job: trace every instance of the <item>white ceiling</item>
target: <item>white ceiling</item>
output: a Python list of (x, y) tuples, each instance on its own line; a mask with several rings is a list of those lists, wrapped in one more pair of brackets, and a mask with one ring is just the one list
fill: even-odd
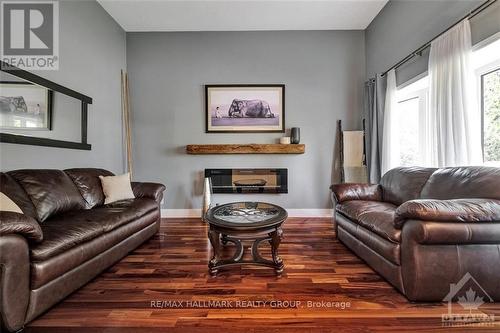
[(126, 31), (245, 31), (268, 30), (360, 30), (365, 29), (383, 7), (388, 0), (297, 0), (293, 1), (285, 0), (169, 0), (97, 0), (101, 5), (121, 26)]

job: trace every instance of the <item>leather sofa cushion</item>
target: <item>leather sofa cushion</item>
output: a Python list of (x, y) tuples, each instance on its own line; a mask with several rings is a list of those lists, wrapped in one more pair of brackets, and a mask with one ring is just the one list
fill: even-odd
[(337, 215), (336, 221), (339, 227), (356, 239), (365, 246), (369, 248), (374, 252), (396, 265), (400, 265), (400, 254), (401, 244), (390, 241), (368, 230), (362, 226), (345, 217), (342, 215)]
[(382, 178), (380, 184), (382, 187), (383, 201), (390, 202), (398, 206), (407, 201), (419, 198), (422, 189), (429, 178), (436, 169), (431, 168), (413, 167), (400, 167), (389, 170)]
[(423, 188), (421, 195), (421, 199), (449, 199), (472, 198), (488, 198), (500, 200), (500, 168), (490, 167), (456, 167), (440, 169), (433, 173)]
[(96, 206), (100, 206), (104, 204), (104, 200), (105, 198), (99, 176), (114, 176), (111, 172), (103, 169), (89, 168), (74, 168), (64, 170), (65, 173), (70, 177), (82, 196), (86, 202), (86, 208), (92, 208)]
[(150, 212), (143, 216), (111, 231), (103, 234), (80, 245), (67, 250), (43, 261), (36, 261), (31, 263), (31, 288), (36, 289), (40, 287), (80, 265), (93, 258), (150, 225), (158, 221), (160, 215), (158, 210)]
[(105, 233), (109, 232), (141, 217), (148, 213), (158, 209), (157, 203), (150, 199), (135, 199), (115, 203), (111, 205), (93, 209), (72, 211), (52, 217), (46, 221), (41, 225), (44, 237), (44, 241), (31, 248), (32, 261), (41, 261), (46, 260), (67, 250), (91, 240)]
[(49, 170), (20, 170), (12, 171), (8, 173), (22, 186), (31, 200), (35, 207), (39, 222), (43, 222), (51, 216), (74, 210), (86, 208), (85, 202), (74, 184), (67, 174), (60, 170)]
[(9, 197), (16, 205), (20, 207), (24, 214), (36, 219), (37, 219), (37, 214), (34, 206), (27, 194), (18, 182), (11, 176), (7, 174), (2, 172), (0, 175), (0, 191)]
[(45, 260), (49, 258), (90, 240), (103, 234), (104, 230), (100, 223), (96, 221), (92, 221), (86, 218), (87, 211), (78, 212), (74, 211), (64, 215), (64, 219), (60, 216), (48, 220), (41, 225), (44, 237), (44, 241), (30, 248), (30, 252), (32, 261), (36, 261)]
[(348, 201), (337, 206), (337, 211), (354, 222), (373, 232), (383, 238), (395, 243), (400, 243), (401, 239), (401, 231), (394, 227), (394, 221), (396, 206), (390, 203), (384, 202), (362, 201)]
[(101, 208), (95, 209), (97, 214), (102, 213), (108, 216), (100, 222), (103, 227), (105, 232), (108, 232), (117, 228), (131, 221), (139, 218), (153, 211), (158, 210), (158, 205), (154, 200), (143, 198), (138, 198), (136, 199), (124, 200), (111, 203)]

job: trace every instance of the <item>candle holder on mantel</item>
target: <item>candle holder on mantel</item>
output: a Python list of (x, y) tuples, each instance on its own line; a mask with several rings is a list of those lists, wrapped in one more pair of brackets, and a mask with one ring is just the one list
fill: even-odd
[(292, 127), (294, 128), (291, 128), (291, 134), (290, 138), (291, 144), (299, 144), (300, 142), (300, 128), (296, 127)]

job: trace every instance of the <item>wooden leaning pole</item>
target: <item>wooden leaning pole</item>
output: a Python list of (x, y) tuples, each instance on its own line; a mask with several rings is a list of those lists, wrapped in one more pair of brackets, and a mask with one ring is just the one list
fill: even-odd
[(131, 136), (130, 117), (129, 87), (128, 74), (122, 70), (121, 73), (121, 93), (122, 109), (123, 123), (125, 134), (125, 148), (127, 164), (127, 172), (129, 172), (132, 178), (133, 167), (132, 156)]

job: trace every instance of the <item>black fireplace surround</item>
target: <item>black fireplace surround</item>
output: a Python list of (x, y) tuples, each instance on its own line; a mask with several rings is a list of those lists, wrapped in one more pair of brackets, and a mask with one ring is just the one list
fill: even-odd
[(255, 168), (247, 168), (243, 169), (205, 169), (205, 177), (211, 177), (213, 193), (288, 193), (288, 170), (285, 168), (277, 169)]

